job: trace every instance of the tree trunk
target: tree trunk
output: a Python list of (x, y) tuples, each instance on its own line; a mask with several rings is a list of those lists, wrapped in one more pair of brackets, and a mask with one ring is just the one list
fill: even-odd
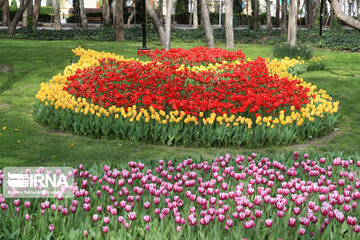
[(22, 18), (22, 26), (23, 28), (27, 28), (27, 20), (28, 12), (26, 9), (23, 13)]
[(199, 26), (198, 19), (198, 10), (197, 5), (198, 7), (198, 2), (197, 0), (193, 0), (193, 5), (194, 3), (193, 10), (193, 27), (194, 29), (198, 29), (198, 24)]
[(330, 29), (332, 25), (333, 27), (334, 16), (335, 18), (334, 13), (334, 12), (332, 8), (331, 7), (330, 5), (330, 14), (329, 18), (330, 18), (328, 26), (330, 26)]
[(159, 4), (157, 10), (156, 8), (156, 13), (160, 21), (161, 25), (163, 25), (163, 0), (159, 0)]
[(2, 9), (5, 2), (5, 0), (0, 0), (0, 9)]
[(316, 7), (315, 0), (308, 0), (307, 9), (307, 16), (308, 22), (307, 20), (308, 27), (307, 25), (308, 29), (309, 29), (313, 28), (315, 21), (315, 9)]
[(134, 8), (131, 7), (130, 10), (130, 14), (127, 21), (127, 27), (130, 27), (131, 22), (135, 14), (135, 12)]
[(4, 0), (3, 4), (4, 4), (3, 10), (2, 21), (2, 26), (7, 26), (9, 27), (11, 19), (10, 21), (10, 17), (9, 2), (8, 0)]
[(28, 15), (31, 15), (33, 18), (33, 1), (31, 1), (27, 9)]
[(232, 49), (234, 48), (234, 39), (233, 20), (233, 0), (225, 0), (225, 22), (226, 40), (226, 44), (227, 48)]
[(33, 16), (33, 5), (31, 0), (30, 3), (27, 8), (24, 12), (22, 17), (23, 17), (22, 21), (22, 25), (25, 29), (26, 28), (31, 26), (28, 26), (28, 16)]
[(348, 15), (351, 16), (352, 8), (352, 4), (351, 6), (352, 1), (348, 1)]
[(30, 15), (32, 16), (33, 7), (32, 5), (32, 1), (30, 1), (30, 3), (27, 8), (24, 12), (22, 16), (22, 24), (23, 28), (27, 28), (28, 26), (28, 16)]
[(107, 24), (109, 23), (110, 15), (110, 11), (109, 7), (108, 0), (103, 0), (103, 11), (102, 11), (104, 23)]
[(280, 26), (280, 1), (278, 0), (276, 0), (276, 13), (275, 22), (275, 26), (278, 27)]
[(253, 21), (254, 26), (253, 24), (254, 29), (257, 29), (259, 27), (258, 22), (258, 10), (259, 0), (253, 0), (254, 4), (253, 10), (254, 10), (253, 14), (254, 22)]
[(267, 23), (266, 28), (269, 29), (273, 28), (272, 27), (272, 23), (271, 12), (270, 0), (266, 0), (266, 7)]
[(83, 28), (86, 29), (88, 28), (88, 24), (87, 20), (85, 7), (84, 4), (84, 0), (79, 0), (80, 12), (81, 19), (82, 25)]
[(190, 28), (192, 26), (193, 12), (190, 11), (189, 16), (189, 24), (188, 24)]
[(317, 0), (315, 1), (314, 14), (314, 18), (313, 27), (315, 26), (315, 22), (320, 18), (320, 10), (321, 0)]
[(172, 0), (167, 0), (166, 12), (165, 19), (165, 50), (169, 50), (170, 49), (171, 33), (171, 20), (172, 12), (174, 4), (174, 1)]
[(60, 13), (59, 7), (57, 3), (57, 0), (52, 0), (53, 11), (54, 17), (54, 22), (55, 30), (61, 30)]
[(116, 27), (116, 7), (117, 3), (116, 1), (118, 0), (116, 0), (112, 2), (111, 6), (111, 10), (113, 23), (113, 27)]
[(171, 28), (173, 28), (176, 24), (175, 14), (176, 12), (176, 4), (177, 0), (172, 0), (174, 1), (173, 6), (172, 10), (173, 9), (171, 13), (172, 15), (171, 14), (172, 19)]
[(282, 0), (281, 17), (281, 34), (285, 34), (286, 32), (287, 26), (286, 28), (287, 24), (287, 0)]
[(124, 31), (123, 6), (123, 0), (116, 0), (116, 17), (115, 15), (116, 21), (116, 41), (119, 42), (123, 41), (124, 39)]
[(209, 13), (207, 4), (206, 0), (201, 0), (201, 13), (202, 21), (204, 26), (207, 39), (207, 45), (209, 48), (213, 48), (215, 47), (215, 43), (214, 39), (213, 32), (210, 21)]
[(336, 16), (339, 20), (343, 21), (343, 22), (351, 27), (356, 28), (354, 29), (360, 30), (360, 21), (357, 20), (347, 15), (343, 12), (339, 3), (337, 0), (329, 0), (330, 3), (332, 8), (333, 9)]
[(311, 15), (310, 17), (311, 13), (311, 0), (305, 0), (306, 17), (306, 24), (307, 28), (310, 28), (310, 23), (311, 21), (310, 22)]
[(135, 13), (135, 8), (136, 4), (135, 6), (136, 2), (134, 1), (132, 1), (132, 3), (129, 9), (130, 9), (130, 16), (128, 18), (127, 23), (127, 27), (130, 27), (131, 22), (134, 17)]
[(360, 20), (360, 0), (357, 0), (357, 18), (359, 22)]
[(290, 0), (289, 15), (288, 32), (288, 36), (287, 41), (290, 47), (294, 47), (296, 46), (297, 20), (297, 15), (298, 11), (297, 6), (298, 3), (297, 0)]
[(113, 14), (113, 7), (114, 3), (113, 5), (114, 1), (112, 0), (108, 0), (108, 8), (109, 16), (109, 20), (108, 24), (110, 24), (110, 20), (114, 17)]
[(31, 0), (26, 0), (24, 4), (24, 0), (20, 0), (20, 4), (19, 8), (10, 24), (8, 31), (9, 36), (10, 35), (14, 35), (16, 30), (16, 26), (17, 26), (19, 20), (23, 13), (27, 8), (30, 3)]
[(158, 33), (159, 38), (161, 46), (165, 46), (165, 32), (160, 20), (157, 15), (150, 0), (146, 0), (146, 9), (149, 14), (150, 18), (151, 18), (156, 30)]
[(33, 23), (33, 29), (37, 29), (38, 20), (40, 12), (41, 4), (41, 0), (35, 0), (33, 10), (33, 18), (34, 16)]

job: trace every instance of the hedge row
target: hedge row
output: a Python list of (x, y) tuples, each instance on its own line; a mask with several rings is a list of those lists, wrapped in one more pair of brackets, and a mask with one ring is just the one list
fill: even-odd
[[(51, 7), (41, 7), (38, 21), (41, 22), (50, 22), (51, 20), (51, 15), (53, 12), (53, 8)], [(10, 7), (10, 19), (12, 20), (14, 17), (18, 9), (17, 7), (11, 6)], [(1, 10), (0, 8), (0, 16), (2, 16), (3, 12), (2, 8)]]
[[(96, 29), (84, 29), (80, 28), (76, 29), (59, 31), (46, 30), (17, 29), (15, 35), (9, 37), (6, 30), (0, 30), (0, 38), (32, 39), (37, 40), (82, 40), (105, 41), (115, 41), (115, 29), (111, 27), (104, 27)], [(318, 31), (312, 30), (298, 30), (298, 43), (303, 44), (309, 44), (315, 47), (352, 51), (360, 51), (360, 32), (348, 29), (340, 30), (327, 30), (323, 32), (323, 36), (320, 38)], [(234, 29), (235, 43), (273, 44), (286, 41), (286, 36), (280, 36), (280, 30), (276, 29), (272, 30), (260, 29), (253, 30), (249, 29)], [(187, 42), (206, 42), (206, 38), (203, 27), (195, 30), (189, 30), (173, 29), (171, 33), (172, 35), (172, 41)], [(141, 28), (130, 28), (125, 30), (125, 41), (137, 41), (141, 42), (142, 38), (142, 33)], [(214, 29), (214, 36), (217, 43), (224, 43), (226, 38), (224, 29)], [(158, 41), (158, 36), (155, 30), (149, 29), (147, 32), (147, 41)]]

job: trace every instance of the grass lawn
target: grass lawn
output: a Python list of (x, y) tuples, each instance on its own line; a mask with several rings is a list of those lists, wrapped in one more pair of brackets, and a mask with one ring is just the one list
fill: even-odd
[[(129, 57), (136, 57), (137, 48), (142, 44), (135, 42), (117, 43), (113, 42), (47, 41), (12, 40), (0, 39), (0, 165), (0, 169), (5, 166), (73, 165), (81, 162), (90, 165), (99, 162), (119, 163), (132, 160), (141, 160), (174, 157), (202, 156), (206, 158), (213, 158), (222, 153), (240, 154), (254, 151), (267, 153), (267, 155), (282, 153), (299, 149), (311, 152), (343, 152), (347, 154), (355, 154), (359, 153), (360, 137), (360, 78), (360, 53), (353, 53), (322, 50), (315, 50), (315, 56), (326, 56), (327, 70), (307, 73), (302, 75), (305, 81), (311, 82), (324, 89), (336, 100), (340, 100), (340, 112), (342, 119), (335, 134), (300, 145), (279, 148), (275, 147), (264, 149), (248, 149), (192, 148), (157, 146), (122, 140), (116, 140), (94, 139), (73, 135), (63, 132), (54, 131), (33, 121), (32, 113), (33, 107), (36, 102), (35, 96), (40, 87), (40, 83), (49, 81), (52, 76), (63, 71), (73, 58), (72, 49), (80, 45), (85, 49), (89, 48), (100, 51), (109, 51)], [(237, 45), (249, 58), (264, 57), (271, 57), (271, 46), (255, 45)], [(187, 48), (197, 46), (201, 44), (181, 44), (175, 43), (171, 46)], [(157, 47), (156, 43), (150, 43), (151, 48)], [(7, 72), (2, 72), (5, 68)], [(1, 129), (6, 126), (6, 130)]]

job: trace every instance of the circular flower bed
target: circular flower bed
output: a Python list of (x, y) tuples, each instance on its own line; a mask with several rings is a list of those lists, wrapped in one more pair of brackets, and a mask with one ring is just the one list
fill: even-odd
[[(106, 166), (93, 166), (89, 171), (81, 164), (73, 171), (75, 178), (74, 199), (63, 198), (58, 194), (56, 199), (6, 199), (0, 194), (0, 213), (2, 218), (1, 239), (85, 239), (117, 239), (121, 238), (134, 239), (161, 239), (170, 235), (172, 239), (218, 239), (222, 236), (226, 236), (230, 239), (296, 239), (304, 234), (305, 239), (359, 239), (360, 226), (357, 217), (359, 217), (360, 185), (359, 175), (360, 159), (343, 160), (339, 157), (328, 159), (294, 152), (293, 156), (289, 155), (282, 155), (276, 159), (262, 158), (254, 153), (248, 156), (240, 155), (232, 158), (229, 154), (210, 161), (196, 161), (192, 159), (186, 159), (182, 161), (150, 161), (146, 164), (132, 161), (120, 168)], [(4, 175), (0, 169), (0, 190)]]
[(320, 135), (334, 127), (337, 121), (338, 102), (332, 102), (332, 98), (323, 90), (317, 90), (316, 86), (288, 73), (287, 69), (296, 66), (301, 61), (286, 59), (279, 61), (260, 58), (245, 61), (245, 57), (241, 51), (231, 52), (225, 50), (200, 47), (188, 50), (181, 49), (147, 51), (139, 52), (152, 60), (147, 62), (124, 58), (113, 54), (97, 52), (80, 48), (73, 50), (80, 58), (79, 62), (68, 66), (62, 75), (55, 76), (50, 82), (42, 85), (37, 97), (40, 101), (35, 110), (35, 115), (38, 120), (55, 128), (72, 131), (76, 133), (98, 137), (118, 138), (173, 145), (235, 146), (244, 145), (253, 147), (288, 144)]

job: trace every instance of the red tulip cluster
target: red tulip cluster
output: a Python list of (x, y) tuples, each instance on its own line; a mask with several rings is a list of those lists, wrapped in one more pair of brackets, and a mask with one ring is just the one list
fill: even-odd
[(202, 64), (217, 63), (221, 63), (224, 61), (233, 61), (238, 60), (242, 62), (244, 61), (245, 57), (241, 50), (234, 52), (216, 48), (209, 48), (201, 46), (190, 49), (184, 49), (180, 48), (176, 49), (171, 49), (167, 51), (163, 49), (151, 51), (147, 50), (139, 50), (138, 53), (139, 56), (146, 56), (150, 57), (153, 61), (158, 62), (165, 62), (175, 64), (185, 64), (190, 66), (194, 66)]
[[(271, 75), (263, 58), (258, 58), (253, 61), (244, 62), (242, 51), (230, 52), (219, 49), (206, 50), (204, 55), (198, 54), (203, 50), (195, 49), (188, 50), (180, 49), (175, 49), (170, 51), (156, 50), (152, 52), (147, 50), (146, 54), (163, 63), (153, 61), (147, 64), (136, 61), (116, 61), (112, 59), (102, 59), (99, 66), (95, 66), (89, 69), (77, 70), (75, 74), (69, 77), (64, 90), (73, 95), (90, 99), (92, 103), (105, 107), (115, 106), (122, 107), (131, 107), (136, 104), (140, 109), (153, 107), (154, 109), (167, 111), (176, 110), (183, 111), (187, 114), (198, 116), (199, 112), (204, 112), (222, 114), (234, 114), (247, 113), (253, 116), (264, 114), (269, 115), (277, 113), (283, 108), (293, 106), (298, 110), (305, 104), (309, 103), (310, 99), (308, 95), (309, 89), (302, 86), (299, 80), (290, 80)], [(241, 58), (241, 63), (224, 64), (221, 72), (211, 70), (198, 72), (179, 67), (179, 63), (193, 64), (199, 62), (215, 62), (219, 60), (232, 60)]]

